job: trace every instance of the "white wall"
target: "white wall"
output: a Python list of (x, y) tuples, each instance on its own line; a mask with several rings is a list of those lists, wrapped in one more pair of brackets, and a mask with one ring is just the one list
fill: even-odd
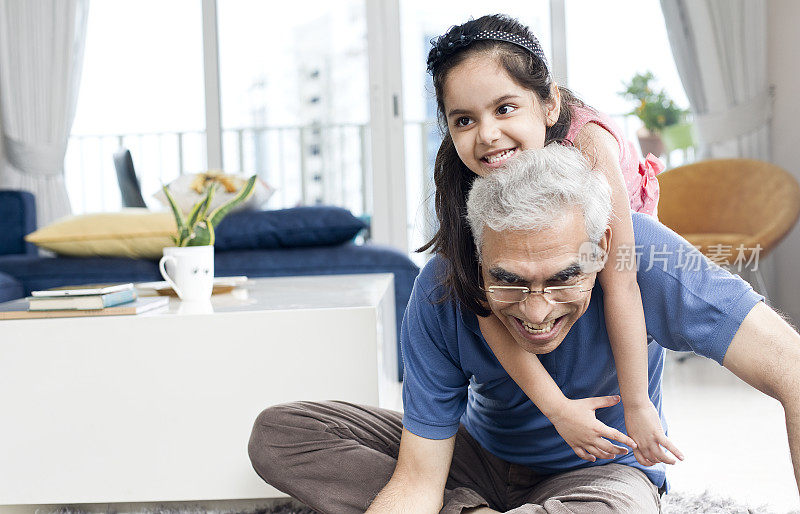
[[(800, 18), (800, 2), (793, 0), (769, 0), (768, 4), (768, 66), (770, 83), (775, 86), (774, 114), (772, 124), (772, 161), (787, 170), (800, 181), (800, 103), (800, 33), (797, 29)], [(796, 325), (800, 323), (800, 266), (798, 260), (800, 256), (800, 226), (796, 226), (792, 233), (783, 241), (766, 263), (771, 268), (775, 278), (770, 292), (774, 306), (792, 317)]]

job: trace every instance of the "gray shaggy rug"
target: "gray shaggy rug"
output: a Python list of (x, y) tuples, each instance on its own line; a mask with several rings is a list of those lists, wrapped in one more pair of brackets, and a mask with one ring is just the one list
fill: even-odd
[(800, 514), (797, 510), (790, 513), (779, 513), (762, 505), (760, 506), (744, 505), (730, 498), (719, 496), (706, 491), (699, 494), (673, 492), (662, 497), (662, 510), (664, 514)]
[[(700, 494), (674, 492), (662, 497), (662, 514), (800, 514), (800, 510), (787, 513), (779, 513), (764, 506), (748, 506), (726, 497), (715, 495), (707, 491)], [(119, 511), (111, 510), (106, 514), (317, 514), (314, 510), (294, 502), (287, 502), (275, 506), (238, 511), (234, 510), (210, 510), (199, 507), (176, 508), (172, 507), (151, 507), (134, 511)], [(44, 512), (38, 510), (36, 514), (90, 514), (89, 512), (76, 507), (64, 506), (57, 509)]]

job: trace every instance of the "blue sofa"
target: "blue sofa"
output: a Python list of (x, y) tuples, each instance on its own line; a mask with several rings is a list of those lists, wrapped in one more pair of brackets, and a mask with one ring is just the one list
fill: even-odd
[[(313, 223), (334, 217), (356, 220), (346, 210), (329, 207), (304, 207), (271, 212), (265, 217), (262, 211), (260, 219), (269, 226), (258, 234), (249, 229), (252, 225), (248, 219), (254, 215), (246, 211), (234, 213), (225, 218), (218, 228), (215, 246), (215, 276), (274, 277), (279, 276), (371, 273), (393, 273), (394, 279), (396, 315), (399, 341), (399, 327), (419, 268), (403, 253), (395, 249), (373, 245), (356, 245), (350, 241), (337, 244), (325, 244), (336, 228), (317, 227), (317, 235), (303, 236), (303, 227), (297, 226), (299, 217)], [(161, 281), (156, 260), (130, 258), (41, 256), (36, 247), (24, 240), (25, 235), (36, 229), (35, 199), (30, 193), (18, 191), (0, 191), (0, 302), (22, 297), (31, 291), (67, 285), (113, 282)]]

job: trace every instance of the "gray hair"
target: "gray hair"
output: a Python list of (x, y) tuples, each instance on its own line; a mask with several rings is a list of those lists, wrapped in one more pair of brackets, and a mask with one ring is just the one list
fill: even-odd
[(467, 203), (467, 218), (472, 230), (479, 261), (481, 256), (484, 230), (486, 226), (495, 231), (514, 230), (541, 230), (550, 228), (566, 214), (568, 209), (579, 206), (583, 212), (587, 236), (593, 243), (598, 243), (609, 225), (612, 212), (611, 189), (602, 173), (593, 169), (577, 149), (557, 144), (551, 144), (542, 149), (522, 151), (500, 170), (487, 176), (476, 178), (470, 191)]

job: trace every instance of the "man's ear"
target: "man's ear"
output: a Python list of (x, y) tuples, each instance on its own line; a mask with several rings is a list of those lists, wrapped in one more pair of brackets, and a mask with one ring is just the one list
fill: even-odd
[(578, 261), (581, 267), (583, 273), (587, 273), (599, 272), (604, 268), (608, 261), (608, 254), (611, 244), (611, 239), (612, 235), (610, 226), (605, 231), (597, 243), (591, 241), (587, 241), (581, 244), (578, 251)]
[(551, 86), (551, 93), (550, 98), (544, 105), (546, 125), (549, 127), (553, 126), (558, 121), (560, 114), (561, 103), (560, 90), (554, 81)]
[(598, 245), (606, 254), (610, 251), (612, 239), (612, 230), (609, 224), (599, 242)]

